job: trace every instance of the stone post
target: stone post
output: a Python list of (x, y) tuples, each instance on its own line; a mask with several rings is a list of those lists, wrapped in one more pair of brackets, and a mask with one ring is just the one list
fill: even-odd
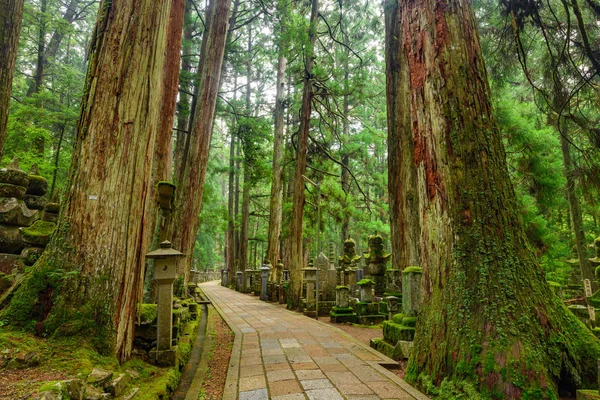
[(338, 286), (336, 289), (336, 307), (341, 308), (348, 308), (349, 306), (349, 288), (345, 286)]
[(392, 320), (393, 315), (397, 314), (399, 310), (399, 301), (398, 297), (392, 296), (388, 296), (384, 299), (386, 299), (388, 311), (388, 320)]
[(265, 264), (264, 263), (260, 270), (261, 272), (261, 291), (260, 300), (264, 301), (268, 301), (269, 297), (267, 287), (269, 275), (271, 268)]
[(315, 308), (315, 286), (318, 269), (314, 267), (313, 261), (311, 259), (307, 267), (303, 269), (303, 280), (306, 285), (306, 295), (307, 311), (314, 312)]
[(402, 273), (402, 287), (403, 291), (402, 300), (402, 307), (404, 315), (412, 317), (417, 315), (420, 305), (420, 284), (422, 273), (422, 267), (411, 266), (404, 269)]
[(247, 268), (244, 272), (244, 286), (241, 292), (248, 293), (252, 291), (252, 275), (253, 275), (255, 271), (251, 268)]
[(237, 280), (236, 281), (236, 290), (241, 292), (242, 290), (243, 292), (243, 272), (238, 270), (236, 273)]
[(177, 275), (176, 260), (184, 255), (183, 254), (171, 248), (171, 242), (165, 241), (160, 244), (160, 248), (146, 255), (146, 257), (155, 260), (154, 279), (158, 286), (158, 301), (157, 332), (157, 347), (150, 352), (150, 357), (158, 366), (171, 366), (176, 364), (176, 352), (172, 347), (172, 325), (173, 313), (172, 309), (173, 297), (173, 283)]

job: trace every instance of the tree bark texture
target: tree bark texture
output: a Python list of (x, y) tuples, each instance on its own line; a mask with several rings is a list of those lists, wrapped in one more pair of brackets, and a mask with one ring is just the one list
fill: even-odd
[[(502, 139), (492, 115), (489, 89), (471, 4), (452, 0), (399, 0), (395, 16), (388, 15), (388, 32), (397, 32), (399, 41), (388, 54), (391, 63), (398, 63), (399, 71), (396, 91), (388, 94), (396, 101), (406, 101), (410, 116), (397, 121), (412, 134), (414, 147), (410, 158), (416, 171), (419, 200), (421, 263), (423, 270), (421, 296), (424, 301), (418, 320), (414, 348), (408, 363), (406, 379), (428, 389), (444, 384), (443, 392), (450, 398), (457, 392), (477, 391), (485, 398), (507, 399), (530, 398), (557, 398), (559, 388), (572, 390), (577, 386), (593, 383), (597, 376), (597, 360), (600, 353), (600, 343), (551, 291), (524, 233), (507, 169)], [(390, 177), (400, 173), (398, 164), (391, 164)]]
[(390, 0), (385, 3), (386, 39), (386, 90), (388, 125), (388, 182), (392, 259), (392, 268), (404, 270), (407, 266), (420, 266), (420, 227), (419, 198), (417, 186), (417, 173), (414, 167), (414, 142), (411, 121), (410, 87), (401, 83), (408, 79), (409, 71), (409, 66), (406, 58), (402, 56), (403, 48), (399, 10), (399, 2), (395, 0)]
[(193, 112), (193, 123), (189, 137), (189, 144), (183, 157), (181, 174), (178, 180), (177, 195), (175, 201), (175, 208), (169, 229), (174, 247), (187, 255), (179, 262), (178, 272), (184, 275), (186, 283), (190, 271), (196, 237), (200, 223), (199, 218), (202, 206), (202, 197), (206, 172), (220, 78), (229, 16), (230, 0), (212, 0), (207, 10), (206, 17), (207, 30), (203, 39), (199, 66), (198, 71), (199, 80)]
[(314, 62), (314, 48), (317, 36), (318, 0), (312, 0), (309, 33), (309, 41), (305, 49), (304, 60), (305, 68), (303, 82), (303, 90), (300, 114), (300, 123), (296, 146), (297, 150), (294, 176), (290, 234), (291, 240), (290, 272), (292, 305), (297, 305), (300, 297), (301, 289), (301, 270), (304, 266), (303, 251), (303, 219), (305, 198), (303, 177), (306, 171), (308, 138), (312, 107), (312, 77)]
[(100, 348), (110, 348), (122, 362), (129, 357), (133, 346), (133, 332), (136, 308), (143, 279), (147, 237), (152, 234), (148, 220), (151, 203), (152, 169), (161, 100), (168, 19), (171, 1), (123, 0), (119, 2), (102, 2), (91, 46), (91, 53), (70, 175), (70, 189), (62, 207), (57, 229), (45, 253), (36, 265), (36, 271), (16, 295), (28, 296), (28, 292), (40, 284), (37, 273), (65, 270), (77, 274), (66, 287), (53, 293), (50, 315), (34, 316), (39, 322), (45, 319), (47, 328), (75, 329), (87, 319), (91, 319), (92, 341), (102, 337)]
[[(274, 136), (273, 149), (272, 180), (270, 198), (269, 226), (268, 232), (267, 258), (274, 267), (280, 258), (279, 249), (282, 213), (283, 191), (282, 175), (283, 173), (283, 154), (285, 119), (285, 109), (284, 105), (285, 99), (285, 73), (287, 60), (281, 53), (278, 57), (276, 99), (274, 114)], [(271, 274), (272, 280), (276, 274)]]
[(10, 101), (12, 90), (12, 83), (14, 72), (23, 14), (23, 0), (0, 0), (0, 53), (2, 56), (0, 59), (0, 160), (3, 154), (8, 118)]

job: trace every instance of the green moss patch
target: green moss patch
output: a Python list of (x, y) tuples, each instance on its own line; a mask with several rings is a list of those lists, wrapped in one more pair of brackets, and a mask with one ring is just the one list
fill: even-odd
[(362, 286), (370, 284), (373, 285), (376, 283), (373, 280), (365, 278), (356, 283), (358, 286)]
[(421, 267), (415, 266), (410, 266), (406, 268), (401, 272), (406, 273), (422, 273), (423, 271)]
[(20, 232), (23, 237), (24, 241), (31, 244), (43, 246), (49, 242), (51, 236), (56, 228), (56, 223), (39, 220), (29, 227), (20, 228)]

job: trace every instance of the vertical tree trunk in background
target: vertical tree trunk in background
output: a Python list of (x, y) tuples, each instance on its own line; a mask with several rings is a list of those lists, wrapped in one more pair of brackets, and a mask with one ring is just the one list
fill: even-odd
[(560, 139), (563, 162), (563, 169), (566, 180), (566, 189), (572, 230), (574, 233), (576, 246), (582, 279), (589, 279), (596, 291), (598, 287), (593, 268), (586, 255), (586, 245), (582, 213), (580, 202), (576, 192), (576, 183), (573, 174), (573, 165), (571, 157), (570, 142), (568, 136), (568, 128), (563, 125), (562, 131), (559, 135)]
[(38, 309), (32, 304), (32, 319), (46, 322), (46, 328), (51, 334), (59, 326), (73, 329), (73, 323), (94, 331), (84, 333), (98, 342), (102, 350), (112, 349), (121, 362), (129, 357), (133, 346), (133, 328), (138, 298), (143, 280), (147, 238), (151, 233), (148, 221), (151, 202), (152, 169), (161, 101), (167, 28), (171, 2), (123, 0), (117, 5), (102, 1), (95, 31), (82, 105), (70, 175), (70, 191), (62, 207), (57, 229), (43, 256), (36, 265), (34, 273), (15, 296), (31, 299), (31, 289), (40, 286), (39, 275), (57, 270), (75, 271), (78, 275), (70, 279), (70, 285), (54, 292), (52, 308), (49, 315), (36, 315)]
[[(409, 98), (410, 125), (414, 146), (412, 157), (417, 173), (421, 230), (422, 298), (424, 302), (418, 318), (414, 346), (407, 368), (406, 380), (426, 386), (445, 384), (445, 393), (451, 398), (453, 390), (476, 390), (486, 398), (557, 398), (558, 387), (571, 390), (582, 384), (594, 384), (597, 376), (597, 360), (600, 353), (600, 343), (551, 291), (524, 233), (507, 169), (502, 139), (492, 114), (488, 81), (482, 57), (471, 3), (452, 0), (399, 0), (396, 17), (388, 16), (388, 32), (397, 32), (399, 41), (390, 61), (400, 66), (396, 90), (389, 94), (396, 102)], [(395, 163), (391, 165), (390, 176), (400, 173)]]
[(187, 140), (189, 136), (190, 104), (190, 93), (194, 92), (191, 74), (191, 64), (190, 59), (192, 51), (192, 40), (193, 32), (192, 15), (193, 5), (191, 0), (187, 0), (185, 6), (183, 36), (181, 54), (183, 55), (181, 69), (179, 76), (179, 101), (177, 107), (177, 118), (176, 141), (174, 156), (174, 177), (179, 178), (183, 167), (182, 162), (184, 156)]
[(2, 56), (0, 59), (0, 159), (2, 158), (8, 118), (10, 101), (12, 90), (12, 82), (14, 73), (23, 13), (23, 0), (0, 0), (0, 17), (0, 53)]
[(292, 202), (292, 211), (290, 231), (291, 239), (290, 271), (291, 287), (291, 303), (295, 308), (299, 301), (301, 290), (301, 270), (304, 266), (303, 247), (303, 219), (305, 199), (303, 176), (306, 170), (308, 137), (310, 126), (313, 93), (312, 88), (312, 76), (315, 56), (314, 49), (317, 34), (318, 10), (318, 0), (312, 0), (309, 33), (309, 43), (305, 46), (304, 62), (305, 68), (303, 80), (303, 91), (300, 115), (300, 126), (298, 131), (296, 161), (293, 184), (294, 190)]
[(406, 58), (402, 57), (403, 44), (400, 40), (401, 36), (398, 5), (398, 0), (390, 0), (385, 3), (386, 39), (386, 88), (388, 127), (388, 182), (392, 261), (392, 268), (403, 269), (407, 267), (420, 265), (420, 228), (419, 197), (417, 187), (417, 174), (414, 165), (414, 149), (410, 103), (410, 86), (400, 84), (407, 79), (409, 72)]
[[(348, 119), (349, 115), (349, 93), (348, 80), (349, 76), (348, 63), (348, 50), (345, 49), (344, 69), (343, 106), (342, 131), (344, 140), (349, 140), (349, 128), (350, 124)], [(341, 186), (344, 192), (345, 196), (343, 207), (348, 207), (348, 202), (350, 187), (350, 174), (348, 169), (350, 158), (348, 154), (344, 149), (342, 144), (341, 152), (342, 151), (341, 163), (346, 167), (342, 167), (341, 172)], [(341, 238), (340, 245), (349, 238), (350, 216), (350, 212), (344, 212), (343, 222), (341, 228)]]
[(34, 79), (30, 83), (27, 93), (28, 98), (29, 97), (38, 92), (43, 82), (44, 71), (44, 67), (46, 64), (45, 60), (46, 38), (46, 22), (47, 0), (41, 0), (40, 4), (37, 51), (37, 59), (35, 72), (33, 73)]
[(164, 73), (163, 74), (164, 80), (162, 88), (161, 105), (157, 136), (157, 147), (155, 153), (155, 180), (154, 191), (159, 181), (172, 180), (172, 175), (173, 162), (172, 153), (173, 150), (172, 145), (173, 128), (175, 117), (175, 110), (177, 102), (181, 56), (182, 35), (185, 11), (185, 0), (171, 0), (172, 4), (167, 33), (167, 45), (165, 55)]
[[(228, 189), (228, 216), (227, 239), (228, 246), (227, 249), (227, 261), (228, 281), (231, 282), (234, 277), (234, 268), (235, 250), (236, 246), (235, 241), (235, 225), (234, 202), (234, 193), (235, 189), (234, 182), (235, 171), (234, 170), (235, 146), (234, 123), (232, 120), (232, 125), (230, 145), (229, 160)], [(231, 117), (234, 121), (235, 116)]]
[[(281, 228), (283, 193), (282, 175), (283, 171), (283, 164), (282, 166), (285, 122), (284, 120), (285, 114), (285, 73), (287, 60), (280, 49), (277, 68), (276, 95), (274, 115), (274, 136), (273, 149), (272, 180), (270, 198), (269, 219), (267, 253), (266, 258), (275, 267), (279, 258), (279, 248)], [(272, 280), (275, 274), (271, 274)]]
[(189, 136), (189, 144), (183, 157), (173, 215), (171, 221), (169, 232), (175, 248), (187, 255), (178, 263), (178, 272), (185, 277), (183, 281), (187, 282), (193, 256), (193, 251), (200, 222), (199, 217), (202, 206), (202, 198), (210, 145), (226, 37), (229, 14), (230, 0), (212, 0), (208, 7), (205, 20), (207, 28), (202, 43), (202, 47), (198, 71), (199, 80), (193, 112), (193, 123)]
[[(250, 164), (246, 150), (244, 150), (244, 158), (243, 165), (244, 165), (242, 202), (240, 236), (240, 255), (239, 268), (243, 271), (249, 267), (248, 262), (248, 253), (250, 198), (251, 184), (250, 175), (251, 177)], [(246, 82), (245, 107), (246, 117), (250, 117), (252, 113), (251, 108), (252, 54), (253, 47), (252, 40), (252, 27), (248, 24), (248, 34), (246, 68)], [(248, 139), (243, 137), (243, 132), (239, 133), (242, 146)], [(244, 147), (248, 148), (249, 146)]]

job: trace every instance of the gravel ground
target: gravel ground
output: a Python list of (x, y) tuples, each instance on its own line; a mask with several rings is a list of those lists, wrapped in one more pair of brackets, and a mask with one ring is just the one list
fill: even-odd
[(44, 371), (39, 368), (28, 368), (30, 369), (12, 370), (4, 370), (0, 371), (0, 399), (7, 399), (14, 400), (28, 398), (32, 391), (32, 388), (38, 386), (40, 382), (68, 379), (68, 376), (61, 372), (53, 371)]
[(204, 396), (201, 395), (200, 399), (221, 399), (222, 397), (230, 359), (234, 336), (228, 326), (216, 311), (212, 311), (209, 316), (208, 327), (208, 334), (212, 336), (212, 349), (210, 359), (208, 363), (209, 369), (203, 387), (203, 391)]

